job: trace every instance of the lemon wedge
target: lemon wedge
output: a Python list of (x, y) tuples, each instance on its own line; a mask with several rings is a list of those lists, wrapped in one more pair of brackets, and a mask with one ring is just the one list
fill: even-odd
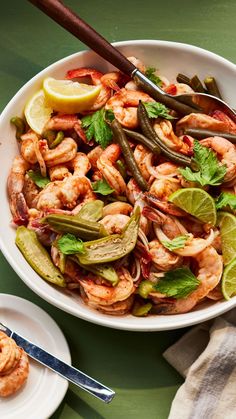
[(94, 86), (71, 81), (72, 80), (57, 80), (51, 77), (49, 77), (44, 80), (43, 84), (43, 88), (48, 104), (52, 107), (54, 111), (57, 111), (70, 114), (77, 113), (84, 111), (89, 109), (95, 101), (99, 94), (102, 86)]
[(51, 115), (53, 111), (52, 107), (50, 107), (45, 97), (44, 91), (41, 89), (30, 98), (25, 107), (24, 111), (26, 120), (31, 129), (37, 133), (38, 134), (42, 134), (43, 129), (46, 123), (50, 118)]

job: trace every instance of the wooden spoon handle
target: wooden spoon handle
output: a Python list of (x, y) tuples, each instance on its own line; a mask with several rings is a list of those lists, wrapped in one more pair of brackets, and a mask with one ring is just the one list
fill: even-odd
[(85, 44), (99, 55), (112, 64), (124, 73), (131, 76), (132, 72), (137, 68), (128, 60), (115, 48), (83, 20), (71, 10), (58, 0), (30, 0), (28, 1), (37, 7), (60, 25), (79, 39)]

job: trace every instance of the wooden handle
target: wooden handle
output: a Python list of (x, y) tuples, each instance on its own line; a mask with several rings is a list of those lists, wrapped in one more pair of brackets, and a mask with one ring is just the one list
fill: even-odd
[(85, 44), (99, 55), (112, 64), (124, 73), (130, 76), (131, 73), (137, 68), (128, 60), (115, 48), (83, 20), (71, 10), (58, 0), (28, 0), (34, 5), (59, 24), (79, 39)]

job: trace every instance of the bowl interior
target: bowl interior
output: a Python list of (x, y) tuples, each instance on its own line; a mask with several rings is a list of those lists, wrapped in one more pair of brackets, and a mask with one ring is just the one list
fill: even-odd
[[(183, 327), (203, 321), (221, 314), (236, 305), (236, 297), (228, 301), (201, 304), (194, 311), (185, 314), (168, 316), (152, 316), (145, 318), (137, 318), (129, 315), (120, 317), (110, 316), (95, 311), (84, 305), (80, 298), (54, 287), (43, 280), (32, 270), (15, 245), (15, 230), (10, 224), (11, 217), (6, 190), (7, 179), (13, 159), (18, 153), (18, 148), (15, 138), (15, 133), (9, 122), (12, 116), (21, 115), (28, 98), (41, 87), (42, 81), (48, 75), (57, 78), (63, 78), (67, 70), (79, 67), (93, 67), (105, 72), (113, 68), (110, 64), (91, 51), (85, 51), (65, 58), (53, 64), (41, 72), (28, 82), (14, 97), (2, 113), (0, 120), (0, 159), (1, 171), (0, 184), (1, 198), (0, 237), (1, 249), (10, 264), (20, 277), (30, 288), (44, 299), (63, 310), (83, 319), (106, 326), (127, 330), (144, 331), (165, 330)], [(156, 67), (162, 75), (173, 81), (179, 72), (188, 75), (198, 74), (201, 80), (208, 75), (215, 75), (224, 99), (233, 107), (236, 102), (236, 93), (232, 87), (235, 81), (236, 73), (236, 66), (228, 61), (214, 54), (196, 47), (184, 44), (162, 41), (149, 41), (128, 41), (115, 44), (125, 56), (138, 56), (146, 65)]]

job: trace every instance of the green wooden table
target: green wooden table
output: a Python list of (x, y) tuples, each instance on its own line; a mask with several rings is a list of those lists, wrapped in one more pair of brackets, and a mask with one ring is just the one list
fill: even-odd
[[(50, 305), (29, 290), (11, 268), (2, 255), (0, 255), (0, 292), (21, 296), (39, 305), (53, 317), (64, 332), (70, 347), (74, 365), (111, 387), (118, 393), (111, 405), (106, 405), (71, 385), (63, 402), (52, 418), (69, 419), (167, 419), (171, 402), (182, 380), (180, 376), (162, 359), (162, 352), (182, 334), (184, 330), (154, 333), (138, 333), (113, 330), (94, 325), (73, 317)], [(69, 0), (65, 2), (71, 7), (110, 41), (133, 39), (162, 39), (190, 43), (210, 50), (236, 62), (236, 35), (235, 28), (236, 6), (235, 0), (178, 0), (120, 0), (116, 2), (109, 0)], [(83, 49), (85, 46), (24, 0), (1, 1), (0, 30), (0, 107), (2, 109), (21, 86), (44, 67), (63, 57)]]

